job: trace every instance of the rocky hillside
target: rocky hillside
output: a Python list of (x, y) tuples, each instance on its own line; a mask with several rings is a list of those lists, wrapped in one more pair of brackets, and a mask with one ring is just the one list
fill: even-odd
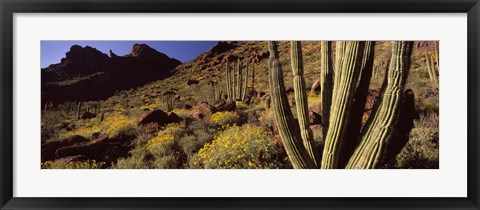
[(92, 47), (83, 47), (76, 45), (71, 47), (59, 64), (53, 64), (46, 68), (42, 69), (42, 99), (43, 103), (50, 101), (58, 102), (65, 101), (78, 101), (99, 100), (107, 98), (111, 96), (117, 91), (133, 88), (170, 76), (176, 68), (181, 62), (162, 53), (144, 44), (135, 44), (129, 54), (123, 56), (119, 56), (110, 51), (110, 56), (103, 53)]

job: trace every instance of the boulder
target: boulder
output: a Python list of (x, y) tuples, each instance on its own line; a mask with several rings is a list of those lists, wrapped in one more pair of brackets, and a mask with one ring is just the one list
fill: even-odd
[(204, 118), (204, 115), (199, 111), (197, 111), (192, 114), (192, 118), (196, 120), (200, 120)]
[(83, 113), (81, 117), (79, 118), (84, 119), (91, 119), (96, 117), (96, 114), (94, 114), (90, 112), (86, 111), (88, 112)]
[(314, 95), (316, 91), (319, 91), (320, 89), (320, 79), (316, 79), (318, 80), (315, 80), (311, 87), (310, 92), (310, 94)]
[(71, 156), (76, 156), (80, 155), (88, 159), (106, 163), (106, 167), (108, 167), (120, 157), (126, 157), (129, 155), (129, 151), (133, 148), (133, 142), (136, 136), (130, 136), (120, 135), (113, 139), (109, 139), (108, 135), (104, 135), (97, 139), (92, 141), (75, 144), (70, 146), (62, 147), (56, 150), (56, 158), (63, 158)]
[(263, 98), (263, 97), (266, 93), (262, 91), (258, 91), (260, 92), (257, 92), (257, 98)]
[(199, 84), (199, 81), (197, 80), (195, 80), (191, 79), (193, 80), (188, 80), (186, 84), (188, 86), (194, 85), (195, 84)]
[(68, 138), (62, 140), (49, 142), (45, 143), (41, 145), (41, 161), (43, 162), (56, 159), (55, 153), (57, 149), (62, 148), (60, 147), (70, 146), (74, 144), (90, 141), (88, 139), (82, 136), (76, 135), (75, 135)]
[(204, 115), (209, 115), (214, 113), (217, 112), (217, 108), (211, 105), (206, 102), (200, 102), (198, 109), (198, 111)]
[(176, 114), (172, 112), (173, 113), (170, 113), (167, 117), (167, 124), (172, 123), (178, 123), (184, 120), (181, 118)]
[(309, 121), (310, 125), (316, 125), (321, 124), (322, 119), (320, 115), (318, 113), (311, 111), (309, 111)]
[(217, 111), (235, 111), (236, 109), (236, 102), (232, 101), (228, 102), (225, 102), (220, 104), (216, 106)]
[(155, 111), (150, 111), (145, 113), (141, 116), (139, 121), (138, 124), (140, 126), (145, 125), (151, 123), (156, 123), (161, 126), (168, 124), (168, 114), (161, 110), (153, 110)]

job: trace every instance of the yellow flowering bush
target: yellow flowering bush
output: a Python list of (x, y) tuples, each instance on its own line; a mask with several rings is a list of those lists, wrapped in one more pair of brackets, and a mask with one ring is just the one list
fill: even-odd
[(235, 124), (239, 121), (240, 117), (236, 112), (226, 111), (222, 112), (217, 112), (213, 114), (210, 118), (211, 122), (217, 125), (222, 126), (232, 125)]
[(154, 137), (148, 141), (147, 146), (148, 147), (150, 147), (154, 145), (162, 143), (166, 143), (169, 144), (174, 142), (175, 137), (171, 134), (167, 134), (163, 135)]
[(109, 138), (114, 138), (120, 135), (134, 135), (136, 131), (136, 125), (135, 121), (123, 115), (116, 115), (118, 116), (113, 116), (106, 119), (102, 122), (102, 125), (107, 126), (108, 126), (108, 129), (104, 133), (108, 134)]
[(154, 137), (148, 140), (148, 142), (146, 146), (149, 147), (156, 144), (163, 143), (173, 143), (175, 139), (179, 139), (183, 134), (185, 131), (185, 125), (183, 124), (171, 123), (173, 124), (169, 124)]
[(99, 133), (101, 130), (101, 128), (99, 126), (95, 125), (92, 126), (84, 127), (73, 130), (66, 133), (65, 133), (58, 138), (62, 139), (66, 139), (76, 135), (82, 136), (88, 139), (90, 139), (95, 133)]
[(263, 128), (256, 126), (247, 124), (243, 126), (233, 126), (220, 133), (211, 143), (207, 143), (202, 149), (200, 149), (197, 155), (190, 164), (194, 168), (198, 166), (205, 168), (267, 168), (265, 167), (275, 168), (272, 158), (277, 149), (275, 145), (272, 141), (272, 137)]
[(178, 116), (183, 119), (185, 119), (191, 116), (193, 111), (191, 108), (190, 110), (184, 109), (173, 109), (173, 111), (172, 112), (176, 114)]
[[(168, 156), (172, 154), (174, 150), (175, 141), (182, 137), (185, 131), (185, 125), (183, 124), (172, 123), (164, 127), (164, 129), (159, 132), (156, 136), (148, 140), (146, 147), (150, 153), (154, 156), (156, 160), (161, 160), (159, 159), (165, 160), (165, 156)], [(171, 161), (158, 161), (155, 165), (156, 168), (168, 168), (170, 164), (171, 166)], [(164, 163), (168, 165), (160, 167), (161, 163)]]
[(99, 169), (104, 168), (105, 164), (105, 162), (98, 162), (95, 160), (87, 160), (85, 161), (71, 161), (64, 165), (60, 162), (56, 161), (47, 161), (42, 163), (41, 166), (42, 169)]
[(248, 109), (248, 104), (244, 102), (240, 101), (236, 101), (236, 105), (237, 109), (241, 109), (243, 110)]
[(68, 169), (100, 169), (104, 167), (105, 166), (105, 162), (98, 162), (95, 160), (88, 160), (86, 161), (73, 161), (66, 164), (65, 168)]

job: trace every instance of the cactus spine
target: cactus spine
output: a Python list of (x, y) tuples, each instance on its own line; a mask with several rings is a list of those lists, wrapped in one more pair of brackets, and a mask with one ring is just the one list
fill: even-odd
[(388, 145), (392, 142), (394, 136), (398, 134), (398, 124), (400, 116), (400, 111), (403, 105), (404, 97), (404, 87), (408, 74), (410, 66), (410, 58), (413, 46), (413, 42), (405, 41), (397, 41), (393, 43), (392, 54), (388, 71), (388, 76), (384, 82), (386, 85), (382, 97), (378, 102), (377, 106), (363, 129), (360, 143), (354, 152), (347, 165), (346, 168), (378, 168), (384, 161)]
[(331, 103), (333, 91), (333, 70), (331, 60), (331, 51), (330, 53), (331, 46), (331, 42), (327, 41), (321, 41), (321, 72), (320, 76), (321, 98), (322, 122), (322, 133), (323, 139), (326, 139), (328, 129), (330, 112)]
[(302, 137), (300, 136), (299, 127), (295, 124), (293, 116), (285, 94), (285, 89), (283, 81), (283, 74), (278, 56), (278, 54), (276, 42), (270, 41), (268, 43), (270, 54), (268, 63), (269, 69), (269, 82), (274, 111), (275, 120), (276, 120), (280, 135), (284, 144), (285, 149), (294, 168), (315, 168), (316, 166), (314, 162), (310, 156), (302, 143)]
[(303, 76), (304, 72), (303, 67), (303, 61), (301, 45), (301, 41), (291, 41), (291, 64), (294, 78), (293, 78), (296, 106), (301, 136), (304, 145), (309, 155), (317, 167), (319, 163), (319, 157), (317, 149), (315, 144), (313, 140), (313, 135), (312, 131), (309, 126), (308, 113), (308, 104), (306, 91), (305, 86), (305, 80)]

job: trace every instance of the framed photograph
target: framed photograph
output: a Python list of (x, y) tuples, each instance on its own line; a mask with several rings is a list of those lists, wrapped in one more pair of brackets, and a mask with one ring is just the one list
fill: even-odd
[(479, 5), (477, 0), (458, 1), (448, 0), (420, 1), (297, 1), (288, 0), (234, 1), (200, 0), (168, 1), (96, 0), (84, 2), (59, 0), (17, 1), (0, 0), (1, 14), (1, 126), (0, 205), (1, 209), (276, 209), (366, 209), (377, 208), (408, 209), (479, 209), (478, 140), (478, 115)]

